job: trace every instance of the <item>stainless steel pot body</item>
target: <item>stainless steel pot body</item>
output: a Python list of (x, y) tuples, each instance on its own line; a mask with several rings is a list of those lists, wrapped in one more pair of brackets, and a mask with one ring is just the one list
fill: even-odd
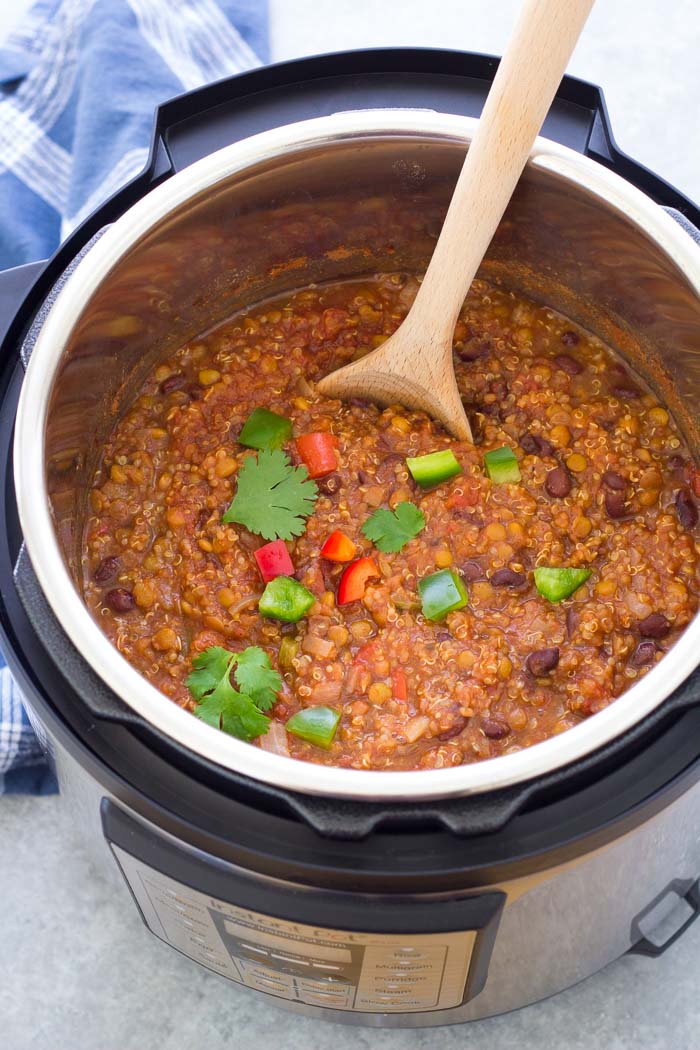
[[(120, 656), (88, 614), (80, 598), (82, 524), (86, 492), (98, 460), (100, 445), (131, 392), (156, 359), (241, 306), (308, 283), (389, 270), (421, 271), (429, 257), (454, 180), (475, 125), (471, 119), (420, 111), (384, 110), (341, 114), (270, 131), (227, 148), (191, 166), (156, 188), (106, 231), (71, 276), (43, 324), (29, 365), (18, 415), (15, 450), (16, 485), (23, 535), (41, 587), (66, 633), (97, 674), (133, 709), (164, 733), (215, 762), (261, 780), (298, 791), (366, 799), (425, 799), (464, 795), (504, 787), (552, 771), (599, 748), (653, 711), (700, 661), (700, 623), (696, 619), (664, 660), (610, 707), (565, 734), (517, 754), (453, 769), (389, 774), (318, 767), (269, 754), (215, 731), (165, 699)], [(662, 395), (693, 448), (697, 448), (700, 415), (700, 250), (669, 216), (636, 189), (593, 162), (553, 143), (538, 139), (519, 189), (482, 267), (482, 276), (553, 306), (618, 348)]]
[[(503, 1013), (550, 996), (582, 980), (626, 952), (640, 935), (652, 932), (643, 917), (654, 927), (672, 912), (700, 872), (700, 782), (696, 784), (646, 822), (613, 837), (607, 845), (586, 849), (567, 863), (492, 884), (464, 886), (469, 895), (504, 893), (505, 902), (492, 931), (492, 945), (474, 947), (471, 934), (460, 930), (425, 937), (412, 935), (411, 909), (422, 900), (418, 894), (405, 906), (405, 935), (374, 938), (374, 958), (356, 974), (341, 974), (334, 994), (289, 969), (284, 959), (292, 954), (332, 966), (337, 953), (349, 950), (345, 925), (326, 922), (313, 931), (299, 923), (298, 912), (277, 904), (245, 929), (245, 943), (263, 952), (260, 965), (252, 965), (234, 934), (243, 912), (235, 892), (213, 896), (191, 878), (186, 882), (144, 860), (134, 847), (109, 847), (101, 818), (106, 798), (127, 815), (153, 842), (164, 841), (180, 852), (192, 851), (191, 844), (173, 839), (117, 798), (48, 732), (48, 743), (56, 766), (63, 801), (82, 847), (103, 875), (113, 881), (115, 898), (132, 910), (132, 892), (147, 927), (162, 940), (204, 966), (261, 996), (271, 1005), (346, 1024), (381, 1027), (422, 1027), (465, 1022)], [(392, 956), (397, 949), (417, 955), (413, 969), (376, 994), (377, 951)], [(465, 992), (465, 972), (473, 952), (484, 951), (481, 963), (489, 969), (480, 992), (459, 1004)], [(317, 900), (324, 885), (298, 885), (260, 875), (277, 902), (288, 889)], [(369, 914), (381, 906), (365, 895), (348, 893), (354, 916), (353, 930), (361, 930)], [(448, 910), (459, 889), (436, 896)], [(453, 948), (451, 983), (442, 959)], [(238, 871), (230, 864), (223, 867), (232, 880)]]

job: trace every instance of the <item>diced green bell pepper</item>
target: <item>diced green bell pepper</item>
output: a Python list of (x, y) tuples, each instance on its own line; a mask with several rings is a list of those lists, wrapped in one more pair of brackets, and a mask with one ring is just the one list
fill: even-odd
[(406, 459), (406, 463), (413, 478), (421, 487), (426, 488), (434, 486), (461, 473), (462, 468), (451, 449), (446, 449), (418, 457)]
[(484, 459), (487, 471), (491, 480), (497, 484), (518, 482), (521, 478), (520, 470), (517, 458), (509, 445), (485, 453)]
[(290, 420), (266, 409), (256, 408), (251, 414), (241, 430), (238, 440), (243, 446), (260, 450), (266, 450), (280, 448), (292, 435), (292, 424)]
[(288, 622), (296, 622), (304, 616), (315, 602), (314, 596), (301, 584), (293, 578), (285, 576), (278, 576), (267, 584), (259, 602), (259, 611), (262, 616)]
[(341, 715), (331, 708), (319, 706), (320, 707), (310, 707), (299, 711), (287, 721), (285, 727), (288, 732), (319, 747), (328, 750), (333, 741)]
[(444, 569), (422, 579), (418, 583), (418, 588), (422, 603), (422, 613), (427, 620), (440, 621), (446, 617), (448, 613), (464, 607), (468, 601), (467, 589), (462, 579), (454, 570)]
[(535, 585), (539, 593), (551, 602), (556, 603), (572, 595), (592, 575), (592, 570), (585, 568), (569, 568), (541, 567), (534, 570)]

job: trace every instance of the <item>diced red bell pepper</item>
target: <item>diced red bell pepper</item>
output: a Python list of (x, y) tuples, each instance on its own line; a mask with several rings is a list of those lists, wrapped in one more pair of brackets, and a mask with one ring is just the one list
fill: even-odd
[(333, 472), (337, 469), (337, 440), (334, 435), (327, 432), (312, 432), (298, 437), (295, 442), (297, 451), (308, 472), (310, 478), (318, 478)]
[(279, 539), (269, 543), (254, 551), (254, 555), (263, 581), (267, 583), (279, 576), (293, 576), (295, 569), (291, 558), (283, 540)]
[(394, 699), (401, 701), (406, 701), (408, 697), (408, 691), (406, 675), (402, 668), (395, 668), (392, 674), (392, 690)]
[(337, 562), (350, 562), (355, 558), (357, 551), (356, 544), (340, 530), (335, 530), (328, 537), (321, 549), (321, 556), (329, 560)]
[(349, 565), (345, 570), (341, 578), (338, 590), (337, 599), (338, 606), (360, 600), (364, 595), (367, 581), (371, 578), (381, 576), (374, 560), (369, 557), (363, 557)]

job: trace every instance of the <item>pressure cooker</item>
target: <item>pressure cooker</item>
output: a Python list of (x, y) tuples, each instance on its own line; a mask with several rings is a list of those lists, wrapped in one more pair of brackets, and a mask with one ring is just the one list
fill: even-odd
[[(448, 769), (390, 773), (335, 769), (271, 754), (215, 731), (161, 695), (122, 658), (89, 615), (79, 595), (84, 501), (101, 447), (127, 394), (158, 358), (245, 305), (309, 283), (390, 270), (421, 272), (438, 234), (434, 216), (445, 207), (498, 63), (493, 57), (451, 51), (410, 49), (349, 52), (269, 66), (193, 91), (158, 108), (148, 167), (75, 230), (52, 258), (0, 274), (0, 463), (0, 641), (81, 835), (120, 885), (123, 908), (137, 908), (148, 931), (196, 962), (280, 1006), (344, 1023), (377, 1026), (424, 1026), (461, 1022), (505, 1012), (565, 989), (628, 951), (660, 956), (697, 916), (700, 905), (700, 622), (696, 619), (663, 661), (605, 710), (551, 741), (495, 759)], [(599, 88), (565, 76), (482, 270), (485, 277), (559, 310), (615, 347), (661, 393), (694, 451), (700, 450), (700, 212), (694, 203), (617, 149)], [(342, 227), (350, 202), (368, 201), (379, 216), (410, 204), (411, 223)], [(282, 215), (292, 231), (283, 259), (274, 233)], [(144, 323), (110, 326), (115, 306)], [(665, 940), (654, 932), (672, 911), (678, 921)]]

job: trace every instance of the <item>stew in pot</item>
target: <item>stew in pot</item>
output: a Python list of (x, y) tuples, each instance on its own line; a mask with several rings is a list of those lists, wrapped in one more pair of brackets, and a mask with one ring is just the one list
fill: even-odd
[(380, 344), (404, 318), (418, 285), (415, 278), (392, 274), (365, 281), (312, 287), (239, 316), (185, 346), (152, 372), (107, 443), (92, 491), (85, 537), (85, 596), (92, 613), (121, 654), (166, 696), (217, 727), (269, 750), (316, 762), (359, 769), (404, 770), (448, 767), (514, 752), (566, 730), (608, 705), (663, 657), (697, 609), (699, 474), (667, 410), (605, 346), (552, 311), (477, 280), (465, 304), (455, 333), (455, 367), (477, 444), (456, 442), (426, 415), (396, 406), (384, 409), (359, 399), (344, 403), (316, 397), (312, 381)]

